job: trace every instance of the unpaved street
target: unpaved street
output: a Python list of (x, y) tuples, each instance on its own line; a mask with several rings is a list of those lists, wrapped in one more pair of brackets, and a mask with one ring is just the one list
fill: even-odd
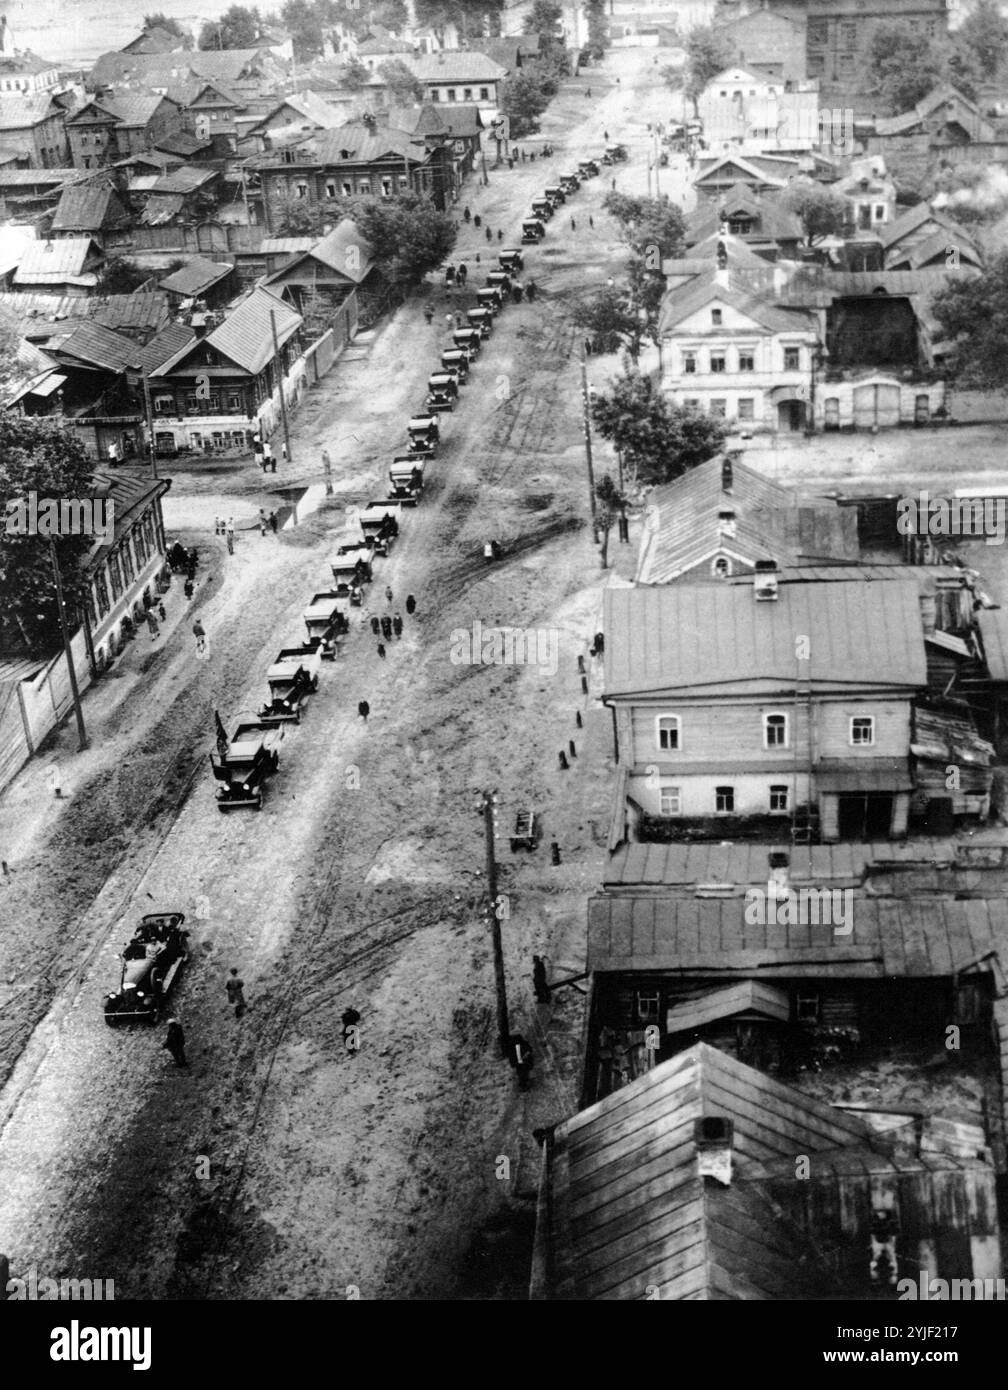
[[(170, 630), (154, 648), (143, 635), (86, 703), (93, 748), (78, 758), (70, 727), (0, 801), (0, 830), (11, 872), (0, 888), (0, 1028), (7, 1078), (0, 1100), (0, 1236), (13, 1268), (116, 1279), (117, 1297), (341, 1297), (351, 1285), (365, 1298), (521, 1296), (527, 1281), (530, 1203), (539, 1157), (530, 1131), (574, 1107), (582, 995), (568, 988), (536, 1007), (529, 984), (532, 951), (545, 952), (556, 976), (582, 968), (585, 900), (597, 879), (608, 827), (611, 769), (610, 720), (582, 691), (577, 665), (596, 631), (604, 583), (589, 539), (575, 335), (564, 310), (571, 294), (607, 274), (618, 249), (598, 178), (559, 214), (525, 265), (541, 292), (535, 304), (506, 307), (451, 417), (423, 499), (367, 594), (374, 612), (415, 593), (419, 609), (382, 662), (364, 616), (297, 727), (288, 731), (262, 813), (217, 813), (207, 761), (216, 707), (228, 723), (259, 705), (273, 651), (301, 635), (301, 609), (329, 577), (326, 561), (343, 527), (343, 505), (384, 495), (384, 475), (445, 338), (443, 290), (430, 328), (414, 300), (334, 369), (294, 419), (294, 464), (280, 485), (319, 481), (321, 448), (333, 455), (335, 497), (296, 530), (265, 539), (248, 529), (230, 559), (211, 535), (217, 509), (248, 518), (271, 499), (256, 471), (175, 476), (165, 515), (204, 555), (196, 602), (211, 639), (209, 660), (197, 661), (180, 592), (168, 596)], [(632, 53), (610, 59), (588, 102), (581, 81), (568, 84), (542, 125), (556, 157), (490, 173), (489, 188), (467, 187), (463, 198), (513, 245), (529, 197), (580, 156), (600, 150), (603, 126), (636, 137), (664, 106), (657, 78)], [(107, 1029), (99, 1007), (132, 922), (155, 906), (187, 911), (194, 954), (173, 1002), (189, 1036), (190, 1069), (174, 1070), (156, 1031)], [(478, 793), (499, 792), (505, 957), (513, 1023), (537, 1049), (532, 1090), (523, 1095), (497, 1052)], [(452, 665), (451, 634), (476, 620), (558, 633), (559, 669)], [(539, 850), (512, 856), (506, 838), (516, 810), (529, 805), (544, 818)], [(233, 963), (243, 972), (251, 1011), (239, 1022), (228, 1011), (222, 981)], [(343, 1051), (339, 1013), (350, 1003), (362, 1013), (360, 1053)], [(45, 797), (45, 770), (55, 756), (64, 768), (68, 802)], [(496, 252), (465, 228), (456, 253), (470, 263)], [(502, 542), (505, 560), (488, 566), (481, 552), (490, 535)], [(559, 771), (558, 752), (574, 740), (570, 771)], [(637, 165), (618, 176), (628, 189), (643, 176)], [(372, 706), (366, 727), (355, 712), (362, 697)], [(549, 841), (560, 843), (562, 865), (550, 865)]]

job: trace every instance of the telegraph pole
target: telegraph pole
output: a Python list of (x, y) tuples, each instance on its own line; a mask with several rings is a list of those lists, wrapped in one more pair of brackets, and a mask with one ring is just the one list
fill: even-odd
[(483, 811), (485, 835), (486, 865), (490, 919), (496, 990), (498, 1032), (501, 1054), (507, 1057), (510, 1036), (499, 910), (497, 883), (497, 868), (494, 843), (496, 814), (494, 795), (486, 791), (483, 796)]
[(148, 434), (149, 455), (151, 478), (156, 480), (158, 476), (157, 469), (154, 432), (148, 374), (145, 370), (142, 377), (146, 419)]
[(75, 712), (78, 737), (78, 750), (83, 753), (88, 745), (71, 646), (71, 642), (66, 617), (60, 569), (54, 536), (49, 535), (50, 554), (54, 576), (58, 609), (65, 657)]
[(597, 515), (590, 418), (590, 401), (587, 376), (586, 355), (582, 347), (581, 364), (584, 432), (587, 468), (590, 496), (590, 510), (593, 535), (597, 542), (598, 536)]
[(291, 450), (288, 419), (284, 389), (284, 378), (283, 365), (280, 357), (275, 318), (275, 311), (270, 309), (270, 317), (274, 356), (274, 366), (278, 377), (281, 412), (288, 465), (293, 462)]

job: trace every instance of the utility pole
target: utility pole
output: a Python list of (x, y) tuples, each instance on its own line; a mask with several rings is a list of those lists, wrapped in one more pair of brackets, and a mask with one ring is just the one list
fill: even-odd
[(280, 357), (275, 318), (275, 311), (270, 309), (270, 317), (274, 356), (274, 368), (278, 378), (280, 401), (287, 460), (288, 464), (293, 462), (291, 450), (288, 419), (284, 389), (284, 378), (283, 365)]
[(146, 419), (148, 434), (148, 441), (151, 478), (156, 480), (158, 476), (157, 469), (152, 410), (148, 375), (145, 369), (142, 377)]
[(655, 183), (655, 194), (656, 198), (660, 198), (660, 181), (659, 177), (660, 159), (660, 147), (657, 132), (654, 132), (654, 142), (655, 146), (654, 155)]
[(88, 745), (72, 653), (70, 637), (66, 617), (60, 569), (54, 536), (49, 535), (50, 553), (55, 583), (57, 602), (64, 650), (76, 719), (79, 751), (83, 752)]
[(500, 922), (497, 883), (497, 868), (494, 843), (496, 815), (494, 794), (486, 791), (483, 796), (483, 811), (485, 835), (486, 868), (489, 902), (489, 909), (494, 963), (499, 1041), (502, 1055), (507, 1056), (510, 1035)]
[(582, 347), (581, 368), (584, 431), (586, 458), (590, 496), (590, 510), (593, 535), (596, 542), (598, 538), (597, 516), (590, 419), (590, 400), (587, 374), (586, 355)]

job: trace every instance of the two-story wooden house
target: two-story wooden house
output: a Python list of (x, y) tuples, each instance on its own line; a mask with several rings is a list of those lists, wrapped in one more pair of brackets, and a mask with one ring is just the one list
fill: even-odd
[(899, 837), (906, 832), (912, 783), (909, 764), (913, 699), (927, 687), (927, 671), (918, 586), (911, 578), (868, 584), (854, 572), (848, 581), (812, 582), (762, 561), (751, 579), (714, 584), (608, 590), (605, 605), (605, 703), (612, 707), (617, 759), (622, 776), (618, 815), (638, 838), (731, 837), (747, 830), (762, 834), (782, 826), (819, 833), (823, 840)]
[(679, 405), (691, 407), (745, 431), (775, 429), (791, 431), (805, 429), (810, 413), (812, 368), (817, 339), (817, 322), (811, 311), (794, 311), (728, 286), (728, 271), (713, 271), (705, 281), (698, 279), (667, 295), (659, 316), (659, 331), (663, 352), (662, 389)]
[(506, 70), (491, 58), (478, 51), (459, 49), (452, 51), (443, 50), (404, 60), (425, 88), (425, 98), (429, 101), (451, 105), (459, 103), (475, 104), (485, 111), (495, 111), (499, 103), (500, 89), (507, 75)]
[(70, 151), (65, 124), (68, 110), (50, 90), (27, 94), (11, 94), (0, 99), (0, 145), (25, 156), (33, 168), (58, 168), (68, 166)]
[(144, 151), (157, 148), (160, 142), (182, 133), (183, 126), (181, 109), (177, 102), (156, 93), (126, 92), (117, 96), (91, 100), (67, 118), (66, 125), (74, 166), (83, 169), (96, 168)]

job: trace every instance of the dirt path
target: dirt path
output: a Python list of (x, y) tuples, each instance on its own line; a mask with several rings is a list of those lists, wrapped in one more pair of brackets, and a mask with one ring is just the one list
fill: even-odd
[[(568, 989), (537, 1010), (528, 984), (531, 951), (545, 951), (557, 972), (581, 968), (585, 898), (597, 879), (608, 822), (611, 768), (609, 722), (582, 693), (576, 660), (597, 628), (603, 583), (586, 534), (578, 378), (562, 304), (588, 273), (602, 275), (615, 245), (596, 179), (578, 194), (578, 211), (595, 210), (596, 231), (573, 238), (560, 217), (528, 266), (544, 293), (537, 304), (507, 307), (447, 429), (427, 493), (368, 595), (416, 593), (419, 612), (381, 662), (369, 629), (352, 633), (344, 660), (326, 670), (303, 725), (288, 734), (263, 813), (218, 815), (205, 765), (215, 705), (227, 719), (260, 700), (263, 670), (277, 645), (296, 635), (305, 598), (322, 584), (342, 514), (329, 508), (279, 542), (248, 536), (201, 594), (212, 659), (198, 664), (183, 627), (150, 657), (135, 643), (120, 676), (130, 700), (115, 700), (113, 683), (89, 696), (95, 750), (73, 764), (73, 797), (53, 821), (39, 812), (6, 886), (0, 961), (8, 1062), (19, 1057), (0, 1098), (0, 1232), (13, 1267), (116, 1278), (118, 1296), (331, 1296), (354, 1284), (364, 1297), (490, 1296), (520, 1290), (527, 1276), (528, 1208), (537, 1159), (529, 1129), (569, 1112), (575, 1091), (581, 997)], [(296, 417), (292, 480), (317, 476), (317, 450), (333, 456), (338, 504), (381, 493), (383, 467), (422, 396), (436, 336), (413, 303), (377, 336), (368, 356), (341, 364)], [(154, 903), (185, 908), (194, 929), (194, 957), (174, 1002), (190, 1036), (190, 1071), (172, 1069), (156, 1033), (105, 1028), (99, 1006), (129, 923)], [(545, 819), (544, 843), (534, 855), (513, 858), (502, 840), (501, 890), (511, 905), (503, 936), (513, 1022), (537, 1047), (536, 1085), (523, 1097), (495, 1050), (492, 968), (482, 910), (482, 829), (474, 809), (483, 788), (498, 788), (502, 832), (519, 806), (532, 803)], [(598, 89), (589, 114), (579, 87), (557, 99), (545, 137), (567, 141), (568, 157), (496, 174), (467, 200), (512, 240), (529, 196), (570, 161), (599, 148), (599, 126), (626, 94)], [(452, 665), (451, 634), (476, 620), (556, 634), (557, 668)], [(177, 476), (171, 503), (211, 550), (208, 517), (228, 492), (220, 476), (191, 489)], [(223, 975), (238, 963), (253, 1007), (239, 1024), (225, 1008)], [(342, 1050), (338, 1015), (349, 1002), (363, 1014), (360, 1054)], [(9, 834), (32, 795), (17, 782), (0, 806), (0, 830)], [(488, 529), (513, 548), (497, 567), (481, 561)], [(244, 474), (230, 494), (256, 507), (263, 482)], [(559, 772), (557, 751), (577, 742), (570, 772)], [(373, 708), (367, 728), (355, 716), (362, 696)], [(562, 866), (549, 865), (549, 840), (560, 842)], [(58, 756), (70, 758), (72, 734), (62, 731)]]

